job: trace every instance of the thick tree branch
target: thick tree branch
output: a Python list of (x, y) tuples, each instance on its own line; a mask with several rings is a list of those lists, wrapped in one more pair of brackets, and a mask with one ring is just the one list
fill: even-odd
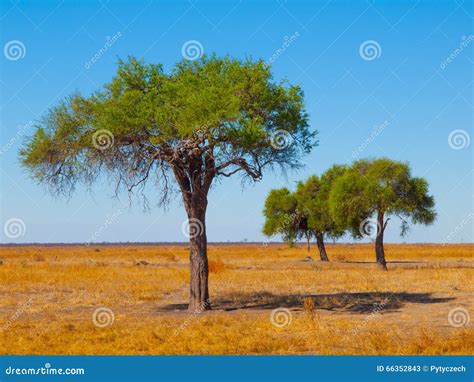
[[(252, 166), (243, 158), (234, 158), (217, 167), (216, 170), (217, 175), (221, 175), (227, 177), (228, 177), (242, 170), (254, 180), (260, 180), (262, 176), (262, 170), (261, 166), (256, 167)], [(221, 170), (233, 165), (238, 167), (228, 172), (221, 171)]]

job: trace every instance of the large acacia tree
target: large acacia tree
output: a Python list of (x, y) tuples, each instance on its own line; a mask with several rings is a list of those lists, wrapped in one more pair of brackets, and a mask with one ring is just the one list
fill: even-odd
[(335, 181), (330, 194), (329, 202), (331, 214), (338, 225), (348, 228), (354, 237), (375, 236), (375, 251), (377, 264), (382, 269), (387, 270), (384, 249), (384, 234), (391, 216), (397, 216), (402, 220), (401, 232), (402, 236), (408, 231), (410, 221), (415, 224), (419, 223), (427, 225), (433, 223), (436, 216), (433, 196), (429, 194), (428, 183), (424, 178), (412, 177), (410, 168), (407, 163), (399, 162), (385, 158), (371, 160), (367, 159), (356, 161), (344, 174)]
[(315, 132), (309, 131), (302, 90), (285, 82), (274, 82), (269, 68), (263, 61), (241, 60), (229, 58), (205, 57), (195, 61), (181, 61), (169, 72), (165, 72), (161, 65), (151, 64), (132, 58), (119, 62), (117, 75), (100, 90), (87, 97), (77, 94), (72, 95), (51, 109), (20, 153), (22, 162), (39, 182), (49, 185), (52, 192), (70, 194), (79, 181), (89, 185), (104, 172), (117, 192), (124, 191), (131, 193), (141, 190), (152, 180), (160, 192), (156, 204), (165, 204), (177, 185), (190, 223), (190, 310), (209, 310), (207, 242), (205, 221), (209, 190), (218, 178), (239, 174), (252, 181), (261, 180), (264, 169), (278, 167), (284, 169), (300, 167), (300, 156), (309, 152), (315, 143)]

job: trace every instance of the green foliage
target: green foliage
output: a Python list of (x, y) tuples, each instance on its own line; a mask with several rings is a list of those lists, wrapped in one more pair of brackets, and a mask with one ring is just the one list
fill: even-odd
[(312, 176), (305, 182), (299, 182), (297, 187), (296, 196), (298, 203), (298, 210), (303, 213), (307, 220), (308, 229), (315, 235), (321, 233), (332, 238), (336, 238), (342, 236), (344, 232), (344, 228), (337, 226), (330, 213), (329, 206), (329, 198), (331, 189), (335, 180), (344, 174), (345, 170), (345, 166), (334, 165), (319, 178), (316, 176)]
[(412, 177), (410, 169), (408, 164), (384, 158), (372, 160), (360, 160), (356, 162), (346, 171), (344, 175), (336, 180), (330, 193), (329, 202), (330, 212), (338, 226), (344, 226), (351, 230), (354, 237), (361, 237), (359, 226), (363, 220), (379, 213), (385, 216), (395, 215), (401, 218), (403, 222), (402, 227), (402, 235), (406, 233), (409, 218), (414, 223), (430, 224), (435, 220), (436, 214), (434, 210), (434, 199), (428, 192), (428, 185), (426, 180), (422, 178)]
[[(119, 62), (116, 76), (100, 90), (87, 97), (75, 93), (52, 109), (39, 125), (37, 130), (20, 152), (22, 164), (31, 171), (36, 179), (51, 186), (53, 192), (71, 192), (78, 181), (93, 182), (102, 171), (114, 177), (117, 189), (124, 187), (129, 191), (138, 186), (143, 186), (149, 178), (155, 177), (165, 193), (169, 186), (167, 176), (171, 173), (177, 178), (181, 191), (192, 190), (191, 184), (206, 191), (213, 178), (220, 176), (229, 176), (237, 172), (255, 181), (261, 179), (264, 167), (298, 168), (300, 156), (310, 151), (316, 145), (315, 133), (309, 130), (303, 103), (303, 93), (299, 87), (273, 81), (270, 69), (263, 61), (239, 60), (227, 57), (219, 59), (213, 56), (194, 61), (184, 60), (176, 64), (171, 72), (165, 73), (161, 65), (147, 64), (134, 58)], [(291, 144), (277, 150), (272, 146), (269, 136), (281, 128), (292, 137)]]
[(301, 236), (301, 220), (302, 216), (297, 212), (297, 200), (294, 193), (292, 193), (286, 188), (277, 189), (271, 190), (266, 200), (263, 213), (265, 217), (265, 221), (263, 229), (263, 233), (268, 236), (272, 236), (277, 234), (281, 234), (285, 242), (292, 243)]
[(265, 203), (264, 211), (265, 221), (263, 229), (263, 233), (268, 236), (279, 234), (283, 235), (284, 241), (292, 241), (303, 238), (310, 238), (320, 233), (335, 238), (342, 236), (344, 230), (337, 226), (330, 215), (329, 208), (329, 196), (332, 185), (336, 179), (344, 174), (345, 170), (344, 166), (335, 165), (327, 171), (319, 178), (316, 176), (311, 176), (304, 182), (302, 181), (298, 183), (296, 191), (292, 193), (286, 188), (279, 189), (270, 191)]

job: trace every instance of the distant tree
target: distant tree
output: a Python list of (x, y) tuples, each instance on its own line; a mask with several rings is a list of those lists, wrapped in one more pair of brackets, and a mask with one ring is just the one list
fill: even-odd
[(117, 193), (123, 190), (130, 193), (143, 190), (151, 180), (161, 192), (158, 204), (163, 205), (167, 203), (175, 181), (181, 194), (188, 218), (190, 239), (190, 297), (189, 310), (209, 310), (207, 242), (205, 218), (210, 187), (219, 178), (240, 174), (251, 181), (257, 181), (262, 178), (264, 170), (279, 167), (284, 170), (299, 168), (301, 156), (309, 152), (315, 144), (315, 133), (309, 130), (301, 88), (282, 82), (273, 81), (269, 66), (262, 61), (240, 60), (229, 58), (204, 57), (198, 60), (178, 62), (170, 73), (165, 73), (161, 65), (147, 64), (134, 58), (119, 62), (117, 75), (101, 90), (87, 97), (76, 94), (71, 96), (52, 109), (20, 153), (23, 164), (39, 182), (49, 185), (53, 193), (71, 193), (79, 181), (89, 185), (103, 173), (109, 175)]
[(350, 229), (354, 237), (375, 236), (375, 246), (376, 260), (379, 267), (385, 270), (387, 269), (384, 251), (384, 233), (391, 216), (398, 216), (402, 219), (401, 236), (405, 235), (408, 229), (409, 218), (412, 223), (430, 224), (435, 220), (434, 199), (428, 192), (428, 184), (425, 179), (411, 176), (410, 165), (384, 158), (372, 160), (359, 160), (342, 176), (336, 180), (332, 189), (329, 202), (331, 213), (338, 226), (345, 226)]
[(297, 209), (305, 218), (307, 229), (315, 237), (321, 261), (329, 261), (325, 246), (325, 237), (336, 239), (344, 234), (345, 229), (337, 225), (330, 214), (329, 203), (330, 192), (334, 182), (343, 175), (346, 169), (344, 166), (335, 165), (328, 170), (319, 178), (316, 176), (312, 176), (304, 182), (299, 182), (296, 190)]
[(305, 217), (297, 211), (297, 201), (294, 193), (285, 188), (271, 190), (266, 199), (263, 213), (265, 218), (263, 229), (263, 233), (267, 236), (281, 235), (284, 241), (291, 245), (297, 240), (304, 236), (309, 240), (311, 233), (307, 228)]
[(335, 165), (320, 177), (311, 176), (307, 181), (298, 183), (296, 192), (291, 192), (286, 188), (271, 190), (265, 202), (264, 212), (265, 220), (263, 233), (268, 236), (280, 234), (286, 242), (291, 243), (302, 238), (306, 239), (308, 251), (310, 248), (310, 240), (315, 236), (321, 261), (329, 261), (324, 242), (325, 236), (335, 239), (343, 235), (344, 229), (337, 226), (329, 211), (329, 196), (333, 182), (344, 173), (346, 167)]

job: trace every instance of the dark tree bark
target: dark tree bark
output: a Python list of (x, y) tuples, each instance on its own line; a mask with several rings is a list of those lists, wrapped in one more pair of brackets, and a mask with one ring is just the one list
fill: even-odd
[(386, 222), (384, 222), (384, 214), (382, 211), (378, 211), (377, 216), (377, 234), (375, 242), (375, 249), (377, 266), (383, 270), (387, 270), (386, 262), (385, 257), (383, 240), (384, 236), (384, 231), (386, 226)]
[(324, 237), (322, 233), (317, 233), (316, 236), (317, 241), (317, 245), (320, 255), (320, 260), (323, 261), (329, 261), (326, 251), (324, 241)]
[(209, 298), (208, 283), (208, 277), (209, 273), (208, 269), (207, 242), (205, 222), (205, 214), (203, 215), (194, 215), (189, 218), (190, 230), (190, 300), (188, 310), (195, 312), (199, 312), (211, 309)]
[(193, 155), (188, 158), (187, 166), (178, 163), (173, 166), (173, 171), (182, 193), (183, 201), (188, 217), (188, 223), (190, 246), (190, 297), (188, 310), (194, 312), (200, 312), (211, 309), (211, 304), (209, 298), (208, 280), (209, 272), (208, 268), (206, 223), (207, 197), (209, 189), (216, 172), (215, 171), (214, 161), (211, 155), (207, 155), (203, 158), (203, 154), (199, 153), (197, 155)]

